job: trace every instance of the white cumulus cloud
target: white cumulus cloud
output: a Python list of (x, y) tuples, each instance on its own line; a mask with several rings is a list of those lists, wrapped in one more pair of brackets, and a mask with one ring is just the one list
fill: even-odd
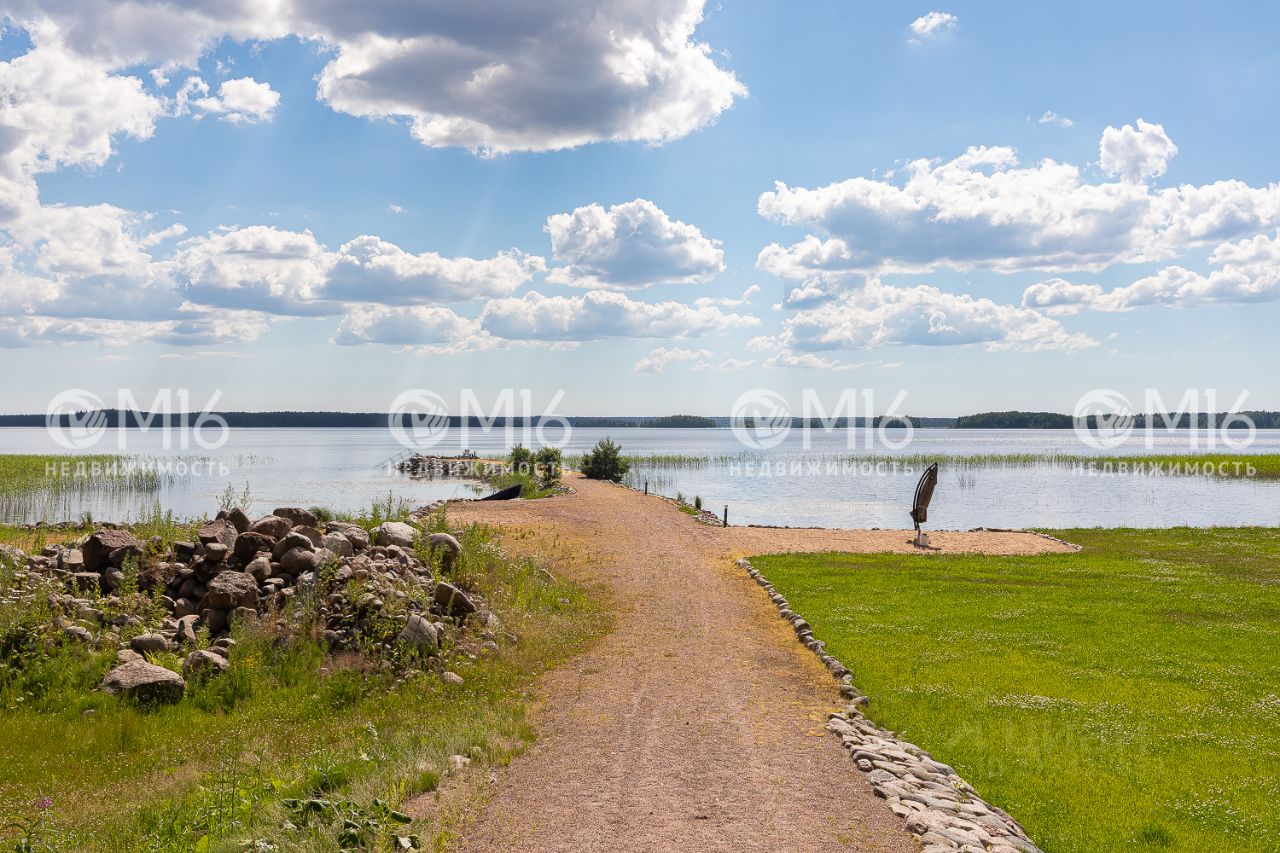
[(1261, 235), (1235, 242), (1222, 243), (1211, 254), (1208, 262), (1216, 268), (1206, 272), (1198, 272), (1176, 265), (1165, 267), (1130, 284), (1107, 291), (1095, 284), (1073, 284), (1060, 280), (1032, 284), (1023, 294), (1023, 305), (1055, 313), (1072, 313), (1085, 309), (1108, 312), (1118, 312), (1153, 306), (1180, 308), (1202, 307), (1211, 305), (1260, 303), (1280, 300), (1280, 233), (1273, 237)]
[(568, 265), (554, 270), (548, 277), (548, 281), (582, 287), (637, 289), (660, 283), (694, 284), (707, 281), (725, 268), (720, 242), (708, 238), (695, 226), (672, 219), (653, 202), (643, 198), (606, 208), (596, 203), (548, 217), (546, 228), (551, 240), (554, 258)]
[(464, 342), (478, 332), (476, 321), (463, 317), (447, 308), (436, 306), (416, 306), (405, 308), (389, 308), (385, 306), (356, 306), (344, 316), (333, 338), (335, 343), (346, 345), (370, 343), (406, 346), (453, 344)]
[(784, 320), (782, 332), (767, 341), (785, 352), (798, 353), (834, 350), (861, 350), (898, 345), (939, 346), (982, 345), (988, 349), (1046, 350), (1051, 349), (1071, 350), (1091, 346), (1094, 342), (1084, 335), (1069, 333), (1059, 322), (1029, 308), (998, 303), (989, 299), (948, 293), (931, 286), (892, 287), (873, 279), (860, 289), (851, 291), (817, 309), (801, 310)]
[(198, 118), (206, 114), (217, 115), (220, 120), (235, 124), (251, 124), (271, 120), (280, 101), (280, 95), (269, 84), (246, 77), (225, 81), (220, 84), (216, 95), (211, 95), (209, 86), (202, 78), (193, 76), (188, 78), (175, 96), (175, 112), (180, 115), (192, 113)]
[(711, 358), (712, 354), (709, 350), (703, 349), (694, 350), (677, 347), (666, 348), (658, 347), (641, 358), (634, 366), (633, 371), (639, 373), (662, 373), (671, 364), (695, 362), (702, 363)]
[(756, 325), (760, 321), (754, 317), (723, 312), (713, 307), (698, 308), (679, 302), (643, 303), (614, 291), (595, 290), (574, 296), (545, 296), (535, 290), (521, 297), (490, 300), (480, 317), (483, 330), (493, 336), (509, 340), (582, 341), (616, 338), (683, 338)]
[[(747, 91), (732, 72), (717, 65), (711, 48), (695, 36), (703, 16), (703, 0), (662, 0), (640, 4), (622, 0), (550, 0), (516, 5), (500, 0), (400, 2), (381, 0), (356, 5), (320, 0), (283, 0), (267, 3), (233, 0), (215, 3), (157, 3), (150, 0), (11, 0), (6, 10), (22, 27), (47, 19), (63, 29), (69, 48), (107, 68), (156, 67), (162, 80), (169, 68), (190, 68), (224, 37), (238, 42), (296, 37), (321, 43), (333, 56), (317, 77), (317, 96), (336, 111), (371, 119), (406, 118), (413, 137), (425, 145), (491, 152), (555, 150), (604, 141), (637, 141), (656, 144), (682, 137), (711, 123)], [(242, 90), (231, 99), (253, 96), (260, 107), (262, 94)]]
[(1137, 122), (1137, 127), (1127, 124), (1120, 128), (1106, 127), (1100, 141), (1100, 166), (1109, 173), (1131, 180), (1140, 180), (1165, 174), (1169, 162), (1177, 153), (1178, 149), (1160, 124), (1149, 123), (1140, 118)]
[[(1079, 167), (1046, 159), (1032, 165), (1020, 165), (1016, 152), (1009, 147), (972, 147), (951, 161), (915, 160), (907, 165), (905, 181), (853, 178), (813, 189), (777, 184), (758, 198), (758, 213), (781, 223), (808, 227), (816, 231), (787, 247), (776, 243), (763, 248), (756, 263), (760, 269), (793, 281), (828, 280), (857, 272), (923, 272), (945, 267), (961, 270), (1098, 270), (1114, 264), (1166, 260), (1190, 248), (1280, 226), (1280, 185), (1253, 187), (1236, 180), (1158, 189), (1132, 177), (1152, 173), (1172, 150), (1159, 126), (1139, 122), (1143, 142), (1124, 142), (1104, 163), (1126, 175), (1120, 180), (1095, 183), (1085, 180)], [(1118, 130), (1120, 140), (1133, 136)]]
[(1074, 123), (1071, 119), (1060, 115), (1051, 110), (1047, 110), (1038, 118), (1037, 123), (1042, 125), (1051, 124), (1065, 128), (1073, 127)]
[(414, 254), (374, 236), (364, 235), (340, 246), (327, 275), (320, 297), (334, 300), (379, 302), (389, 304), (418, 304), (434, 301), (456, 302), (477, 298), (509, 295), (545, 268), (545, 259), (515, 250), (501, 252), (491, 259), (449, 258), (433, 252)]
[(909, 26), (912, 36), (907, 40), (911, 43), (918, 44), (923, 41), (937, 38), (954, 30), (959, 22), (956, 15), (940, 11), (932, 11), (913, 20)]

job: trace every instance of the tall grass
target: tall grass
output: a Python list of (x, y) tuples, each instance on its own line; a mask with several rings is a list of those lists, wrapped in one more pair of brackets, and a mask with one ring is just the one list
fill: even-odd
[(64, 521), (79, 515), (80, 507), (97, 501), (125, 499), (139, 495), (157, 495), (166, 487), (180, 481), (184, 475), (175, 472), (174, 460), (118, 455), (32, 455), (0, 454), (0, 522), (17, 523), (28, 521)]

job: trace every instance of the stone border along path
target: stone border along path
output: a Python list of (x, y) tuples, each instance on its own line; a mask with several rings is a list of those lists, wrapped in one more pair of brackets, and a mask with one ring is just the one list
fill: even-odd
[[(993, 853), (1042, 853), (1019, 823), (1002, 810), (979, 797), (974, 789), (951, 767), (933, 759), (927, 752), (868, 721), (859, 709), (869, 701), (857, 691), (848, 667), (826, 652), (824, 642), (815, 638), (808, 622), (790, 609), (789, 603), (746, 558), (735, 560), (768, 594), (782, 617), (792, 625), (799, 641), (816, 654), (828, 671), (839, 681), (841, 695), (852, 701), (843, 713), (832, 713), (826, 726), (850, 752), (857, 767), (865, 773), (876, 793), (887, 800), (892, 811), (906, 822), (907, 829), (921, 838), (924, 853), (951, 851), (989, 851)], [(1055, 542), (1067, 543), (1045, 536)]]
[[(480, 522), (503, 530), (502, 548), (554, 567), (556, 575), (589, 590), (610, 623), (610, 630), (585, 651), (541, 676), (531, 695), (530, 721), (539, 738), (505, 768), (493, 768), (487, 801), (463, 821), (455, 847), (464, 851), (691, 851), (788, 850), (919, 851), (919, 842), (826, 730), (831, 712), (842, 707), (828, 671), (802, 645), (733, 559), (753, 554), (787, 552), (916, 553), (905, 530), (769, 529), (701, 524), (665, 499), (568, 473), (565, 478), (577, 491), (552, 499), (457, 503), (447, 507), (450, 527)], [(1068, 551), (1066, 546), (1024, 533), (930, 532), (944, 553), (1025, 554)], [(427, 815), (438, 801), (431, 795), (407, 805), (410, 814)]]

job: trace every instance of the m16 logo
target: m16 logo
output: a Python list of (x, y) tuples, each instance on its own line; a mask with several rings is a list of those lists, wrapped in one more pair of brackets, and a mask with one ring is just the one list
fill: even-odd
[[(131, 389), (117, 389), (115, 410), (125, 416), (132, 429), (144, 433), (155, 430), (161, 432), (163, 449), (191, 449), (192, 443), (204, 450), (216, 450), (227, 444), (231, 429), (223, 417), (210, 411), (221, 398), (222, 391), (216, 391), (190, 424), (185, 423), (192, 415), (189, 389), (163, 389), (158, 392), (149, 407), (142, 409)], [(109, 410), (101, 397), (86, 389), (67, 389), (54, 396), (46, 409), (46, 431), (54, 442), (65, 449), (75, 451), (87, 450), (99, 444), (108, 432)], [(130, 429), (117, 429), (117, 447), (122, 450), (127, 448)], [(182, 416), (181, 423), (175, 422), (175, 415)]]

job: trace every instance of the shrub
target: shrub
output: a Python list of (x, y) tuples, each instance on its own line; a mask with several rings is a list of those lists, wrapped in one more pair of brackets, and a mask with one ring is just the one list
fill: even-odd
[(534, 452), (520, 444), (516, 444), (512, 449), (508, 457), (508, 462), (513, 473), (532, 474), (534, 466)]
[(620, 482), (629, 469), (629, 464), (621, 457), (621, 447), (608, 438), (599, 441), (593, 449), (582, 457), (581, 468), (583, 473), (587, 478)]
[(557, 448), (547, 446), (542, 448), (535, 454), (534, 459), (537, 470), (537, 474), (540, 486), (544, 489), (551, 489), (560, 482), (562, 465), (562, 452)]

